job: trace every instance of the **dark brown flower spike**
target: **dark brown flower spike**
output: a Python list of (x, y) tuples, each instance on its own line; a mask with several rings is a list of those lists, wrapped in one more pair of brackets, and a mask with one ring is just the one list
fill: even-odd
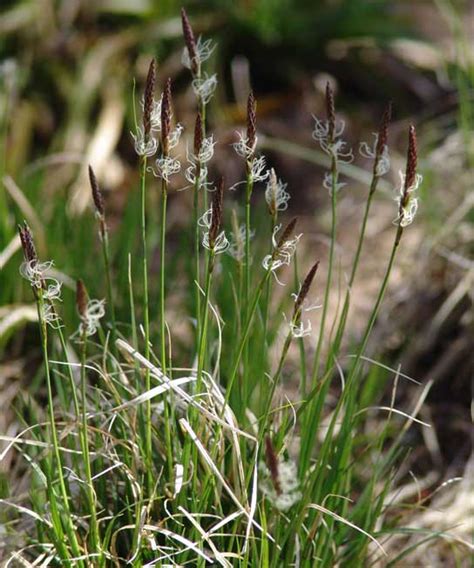
[(309, 291), (313, 281), (319, 265), (319, 260), (314, 263), (306, 277), (302, 285), (297, 297), (294, 308), (294, 312), (293, 317), (298, 318), (300, 314), (303, 303)]
[(416, 132), (415, 128), (412, 124), (409, 129), (409, 139), (407, 156), (406, 175), (405, 177), (404, 194), (408, 192), (414, 186), (416, 182), (417, 164), (417, 145)]
[(202, 117), (200, 113), (198, 113), (196, 119), (194, 133), (194, 156), (197, 158), (201, 150), (203, 138), (202, 121)]
[(277, 246), (275, 250), (278, 251), (289, 238), (292, 234), (294, 231), (297, 222), (297, 218), (295, 216), (288, 224), (283, 231), (279, 240), (277, 243)]
[(334, 93), (329, 82), (327, 82), (326, 87), (326, 110), (328, 125), (328, 139), (331, 144), (334, 142), (334, 138), (336, 121), (335, 107), (334, 98)]
[(87, 314), (87, 306), (88, 296), (86, 288), (82, 280), (80, 278), (76, 283), (76, 307), (79, 315), (81, 319), (85, 319)]
[(171, 128), (171, 79), (168, 77), (163, 94), (162, 104), (161, 111), (161, 128), (162, 148), (162, 152), (163, 156), (169, 156), (169, 139)]
[(278, 460), (270, 438), (267, 434), (265, 441), (265, 459), (275, 491), (279, 496), (281, 493), (281, 487), (279, 479)]
[(146, 82), (144, 94), (143, 120), (144, 138), (146, 143), (149, 139), (151, 130), (151, 120), (154, 104), (154, 98), (156, 78), (156, 64), (155, 59), (152, 59), (149, 66)]
[(186, 12), (183, 7), (181, 10), (181, 15), (183, 34), (186, 47), (188, 51), (189, 57), (191, 64), (191, 70), (193, 75), (197, 74), (198, 70), (199, 60), (198, 62), (196, 43), (195, 37), (188, 17)]
[(97, 212), (100, 217), (104, 218), (105, 214), (104, 201), (103, 196), (98, 183), (97, 179), (93, 170), (90, 164), (88, 168), (89, 177), (92, 193), (93, 201)]
[(32, 262), (37, 263), (38, 259), (34, 242), (32, 234), (30, 229), (25, 220), (22, 226), (18, 225), (19, 234), (23, 251), (24, 257), (27, 262)]
[(212, 201), (212, 210), (211, 223), (209, 231), (209, 245), (212, 250), (215, 245), (218, 236), (222, 225), (223, 215), (223, 205), (224, 183), (224, 179), (222, 176), (217, 187), (213, 194)]
[(249, 94), (247, 104), (247, 145), (251, 152), (251, 158), (255, 150), (256, 142), (256, 101), (254, 97), (252, 90)]
[(376, 152), (376, 163), (380, 157), (383, 153), (384, 149), (387, 145), (388, 141), (388, 130), (392, 115), (392, 101), (389, 101), (383, 113), (379, 129), (377, 141)]

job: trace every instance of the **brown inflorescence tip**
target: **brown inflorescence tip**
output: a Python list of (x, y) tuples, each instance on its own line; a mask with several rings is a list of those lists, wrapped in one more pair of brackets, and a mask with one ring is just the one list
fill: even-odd
[(256, 141), (256, 101), (252, 91), (249, 94), (247, 104), (247, 145), (252, 150), (252, 156), (255, 149)]
[(76, 307), (79, 315), (83, 320), (86, 316), (87, 308), (87, 302), (88, 296), (86, 288), (82, 280), (80, 278), (76, 283)]
[(181, 15), (183, 34), (186, 47), (188, 51), (189, 57), (191, 64), (191, 70), (193, 74), (196, 74), (198, 70), (198, 61), (196, 43), (195, 37), (188, 17), (186, 12), (183, 7), (181, 10)]
[(409, 129), (409, 139), (407, 155), (406, 174), (405, 180), (404, 193), (406, 193), (414, 186), (416, 181), (417, 161), (417, 145), (416, 132), (415, 128), (412, 124)]
[(213, 194), (212, 201), (212, 210), (211, 223), (209, 231), (209, 244), (211, 249), (213, 249), (220, 230), (222, 224), (223, 212), (224, 179), (222, 176), (217, 187)]
[(294, 317), (298, 317), (300, 311), (303, 303), (310, 289), (311, 285), (313, 281), (319, 265), (319, 259), (313, 265), (304, 280), (296, 300), (294, 310)]
[(97, 179), (93, 170), (89, 164), (88, 170), (89, 174), (89, 178), (92, 192), (93, 201), (97, 212), (100, 217), (104, 218), (105, 213), (104, 202), (103, 196), (98, 183)]
[(165, 88), (163, 94), (162, 104), (161, 111), (161, 126), (162, 148), (162, 152), (164, 156), (168, 156), (169, 152), (169, 139), (171, 128), (171, 80), (169, 77), (166, 82)]
[(328, 80), (326, 87), (326, 110), (328, 125), (328, 138), (330, 143), (334, 142), (334, 138), (336, 119), (335, 108), (334, 93), (332, 88)]
[(30, 229), (25, 220), (22, 226), (18, 225), (19, 234), (25, 260), (28, 262), (32, 262), (36, 263), (38, 259), (34, 242), (32, 234)]
[(283, 245), (289, 238), (293, 232), (295, 228), (297, 221), (297, 217), (294, 217), (288, 224), (283, 231), (277, 244), (276, 250), (279, 250)]
[(202, 117), (200, 113), (198, 113), (196, 119), (195, 123), (194, 136), (194, 156), (197, 157), (201, 150), (203, 138)]
[(280, 495), (281, 493), (281, 487), (279, 479), (278, 461), (273, 445), (269, 436), (267, 435), (265, 439), (265, 460), (271, 477), (272, 483), (274, 487), (277, 494)]
[(392, 115), (392, 101), (389, 101), (383, 113), (379, 129), (377, 141), (376, 152), (376, 158), (379, 158), (382, 154), (388, 142), (388, 130)]
[(156, 77), (156, 65), (154, 57), (150, 63), (147, 76), (145, 87), (144, 95), (143, 118), (144, 137), (146, 142), (148, 140), (151, 132), (151, 119), (154, 103), (154, 97)]

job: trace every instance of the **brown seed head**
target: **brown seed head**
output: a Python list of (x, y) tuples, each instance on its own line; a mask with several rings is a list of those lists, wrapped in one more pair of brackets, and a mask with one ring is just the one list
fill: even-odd
[(296, 318), (298, 317), (301, 310), (301, 307), (309, 291), (319, 265), (319, 260), (314, 263), (306, 277), (302, 285), (296, 300), (295, 304), (293, 317)]
[(271, 480), (277, 494), (281, 494), (281, 487), (279, 479), (278, 460), (270, 438), (267, 434), (265, 441), (265, 459), (268, 469), (270, 472)]
[(404, 193), (407, 193), (415, 184), (416, 179), (417, 163), (417, 145), (416, 132), (415, 128), (412, 124), (409, 129), (409, 139), (407, 155), (406, 175), (405, 180)]
[(383, 152), (388, 142), (388, 128), (391, 120), (392, 112), (392, 101), (389, 101), (382, 116), (380, 125), (378, 135), (376, 150), (376, 162)]
[(97, 179), (93, 170), (90, 164), (88, 168), (90, 182), (94, 204), (97, 212), (100, 217), (104, 218), (105, 214), (104, 201), (103, 196), (98, 183)]
[(162, 104), (161, 111), (161, 126), (162, 148), (162, 152), (164, 156), (169, 156), (169, 139), (171, 128), (171, 79), (168, 77), (163, 94)]
[(203, 130), (202, 117), (200, 113), (198, 113), (196, 119), (194, 133), (194, 155), (196, 158), (201, 150), (203, 138)]
[(247, 143), (248, 147), (252, 150), (252, 157), (255, 150), (256, 142), (256, 101), (254, 97), (252, 90), (249, 94), (247, 104)]
[(283, 231), (279, 240), (277, 244), (276, 250), (278, 251), (289, 238), (292, 234), (295, 228), (297, 222), (297, 218), (295, 216), (288, 224)]
[(32, 262), (36, 264), (38, 260), (36, 249), (34, 243), (33, 237), (30, 229), (25, 220), (22, 226), (18, 225), (19, 234), (24, 255), (26, 262)]
[(145, 141), (148, 141), (151, 131), (151, 119), (154, 103), (154, 97), (156, 77), (156, 63), (154, 57), (150, 63), (147, 76), (144, 94), (143, 124)]
[(223, 214), (223, 205), (224, 183), (224, 179), (222, 176), (217, 187), (213, 194), (212, 201), (212, 212), (211, 223), (209, 231), (209, 243), (211, 250), (214, 246), (217, 238), (222, 224)]
[(328, 125), (328, 138), (330, 143), (334, 143), (334, 138), (336, 119), (334, 97), (334, 93), (331, 87), (329, 82), (327, 82), (326, 87), (326, 110)]
[(79, 315), (82, 320), (86, 318), (88, 296), (86, 288), (82, 280), (80, 278), (76, 283), (76, 307)]
[(186, 12), (183, 7), (181, 10), (181, 15), (183, 34), (186, 47), (187, 48), (191, 64), (191, 70), (193, 75), (197, 73), (199, 64), (197, 55), (196, 42), (194, 34), (189, 20)]

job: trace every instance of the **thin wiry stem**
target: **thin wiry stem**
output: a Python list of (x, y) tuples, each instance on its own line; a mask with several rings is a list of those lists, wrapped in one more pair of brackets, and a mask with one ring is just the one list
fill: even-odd
[(320, 357), (325, 335), (325, 327), (329, 301), (329, 297), (331, 288), (335, 246), (336, 242), (337, 216), (337, 183), (338, 177), (337, 160), (333, 157), (331, 171), (332, 179), (331, 212), (331, 238), (328, 262), (328, 269), (322, 313), (316, 352), (313, 364), (311, 384), (314, 386), (318, 377), (319, 369)]
[[(165, 307), (166, 291), (165, 287), (166, 281), (166, 228), (167, 206), (167, 199), (168, 189), (166, 180), (162, 178), (161, 197), (161, 216), (160, 239), (160, 293), (159, 302), (161, 361), (162, 371), (166, 377), (168, 372), (167, 357), (167, 353)], [(171, 431), (170, 416), (172, 413), (168, 399), (164, 403), (165, 427), (165, 433), (167, 452), (168, 457), (167, 462), (170, 479), (173, 471), (173, 443), (171, 435)]]
[[(72, 520), (67, 490), (63, 472), (63, 467), (59, 449), (59, 443), (54, 413), (54, 405), (52, 389), (52, 385), (49, 362), (47, 324), (43, 317), (44, 302), (42, 290), (37, 291), (37, 307), (43, 357), (46, 379), (48, 402), (48, 408), (53, 449), (56, 463), (56, 468), (65, 516), (65, 529), (69, 539), (73, 555), (76, 556), (80, 555), (80, 549)], [(55, 498), (54, 496), (51, 504), (57, 510)], [(67, 548), (64, 546), (63, 552), (68, 558)], [(58, 529), (61, 525), (62, 521), (55, 525)], [(60, 531), (63, 531), (61, 526)], [(80, 566), (83, 566), (81, 561)]]
[(115, 351), (115, 341), (117, 336), (116, 323), (115, 305), (113, 292), (111, 268), (110, 255), (108, 232), (105, 232), (104, 237), (102, 240), (102, 251), (103, 257), (106, 276), (107, 296), (107, 301), (112, 322), (112, 347)]
[[(145, 358), (150, 359), (150, 336), (149, 313), (148, 269), (147, 227), (146, 224), (146, 180), (147, 158), (143, 156), (141, 162), (140, 177), (141, 199), (141, 232), (143, 257), (142, 261), (143, 281), (143, 310), (145, 341)], [(145, 443), (146, 475), (148, 491), (151, 493), (153, 485), (153, 481), (152, 466), (153, 462), (152, 455), (152, 435), (151, 412), (151, 401), (147, 399), (145, 407)], [(145, 388), (148, 392), (151, 388), (151, 379), (149, 369), (145, 369)]]
[(91, 552), (98, 555), (98, 566), (104, 566), (104, 559), (102, 554), (97, 517), (97, 505), (93, 485), (88, 437), (87, 410), (87, 391), (86, 368), (87, 346), (87, 335), (85, 326), (81, 336), (80, 363), (81, 386), (82, 422), (82, 437), (81, 437), (85, 471), (86, 475), (86, 490), (88, 498), (91, 518), (91, 528), (90, 532), (91, 538)]
[(360, 257), (365, 238), (368, 218), (374, 193), (378, 183), (379, 177), (374, 174), (367, 199), (356, 251), (354, 258), (345, 296), (341, 316), (337, 330), (335, 339), (331, 348), (331, 353), (327, 360), (326, 370), (333, 364), (334, 360), (337, 356), (345, 329), (350, 305), (351, 294), (352, 288), (360, 261)]

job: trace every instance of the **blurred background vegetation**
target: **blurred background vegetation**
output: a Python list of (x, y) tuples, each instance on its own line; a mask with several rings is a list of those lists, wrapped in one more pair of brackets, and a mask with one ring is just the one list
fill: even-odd
[[(107, 195), (107, 207), (112, 226), (117, 295), (126, 314), (128, 251), (139, 253), (138, 239), (129, 220), (138, 216), (137, 163), (129, 133), (133, 128), (133, 91), (141, 92), (150, 58), (157, 57), (160, 82), (172, 76), (176, 117), (191, 134), (196, 109), (188, 75), (181, 63), (182, 42), (179, 10), (184, 3), (196, 32), (212, 38), (218, 44), (209, 71), (218, 73), (219, 89), (211, 104), (209, 121), (218, 141), (214, 170), (225, 173), (230, 185), (242, 174), (230, 148), (235, 129), (244, 121), (245, 101), (251, 85), (259, 102), (260, 141), (269, 161), (289, 184), (292, 211), (300, 215), (312, 247), (319, 247), (324, 259), (328, 200), (321, 186), (324, 161), (311, 141), (312, 115), (323, 112), (323, 88), (328, 79), (336, 86), (338, 110), (345, 119), (350, 142), (371, 138), (387, 100), (394, 100), (395, 116), (391, 132), (392, 176), (379, 197), (371, 229), (372, 249), (369, 245), (352, 323), (355, 336), (366, 309), (364, 291), (373, 289), (374, 276), (379, 275), (393, 202), (390, 187), (397, 184), (397, 170), (402, 167), (407, 125), (414, 121), (419, 131), (421, 169), (424, 175), (420, 213), (404, 245), (404, 253), (374, 339), (380, 359), (394, 365), (403, 359), (404, 371), (422, 380), (435, 379), (426, 410), (437, 425), (435, 438), (421, 443), (417, 458), (424, 471), (461, 472), (469, 454), (469, 378), (472, 372), (474, 199), (472, 190), (474, 105), (473, 2), (449, 0), (200, 0), (2, 0), (0, 7), (0, 287), (0, 388), (7, 405), (26, 385), (33, 390), (30, 372), (40, 356), (35, 348), (36, 328), (27, 324), (35, 318), (30, 293), (17, 276), (20, 257), (15, 223), (26, 217), (35, 234), (42, 258), (53, 258), (65, 287), (65, 323), (76, 321), (72, 299), (74, 278), (84, 278), (93, 297), (103, 297), (103, 279), (94, 260), (99, 252), (85, 168), (91, 162)], [(341, 203), (341, 246), (350, 252), (365, 194), (363, 162), (359, 157), (349, 174)], [(191, 198), (184, 191), (172, 196), (170, 214), (171, 246), (182, 253)], [(169, 268), (171, 310), (175, 310), (178, 326), (180, 291), (184, 290), (182, 256), (176, 255)], [(158, 229), (153, 229), (159, 195), (150, 191), (151, 243), (156, 242)], [(12, 416), (4, 416), (0, 429), (7, 429)]]

